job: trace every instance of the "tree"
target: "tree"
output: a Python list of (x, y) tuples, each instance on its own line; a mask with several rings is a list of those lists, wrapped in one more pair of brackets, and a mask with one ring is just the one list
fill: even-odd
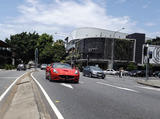
[(54, 61), (57, 62), (61, 62), (59, 61), (66, 59), (64, 57), (66, 53), (65, 50), (65, 45), (63, 40), (57, 40), (54, 44), (53, 48), (54, 50)]
[(46, 44), (43, 50), (43, 51), (40, 52), (39, 57), (41, 63), (45, 63), (49, 64), (49, 63), (53, 62), (54, 52), (53, 46), (50, 44)]
[(41, 35), (40, 36), (37, 42), (37, 47), (39, 51), (39, 62), (42, 63), (48, 63), (52, 62), (53, 52), (53, 48), (52, 44), (54, 43), (53, 38), (52, 36), (45, 33)]
[(146, 43), (147, 44), (151, 45), (152, 44), (152, 40), (147, 40)]
[(147, 40), (149, 41), (145, 42), (151, 45), (160, 45), (160, 37), (157, 37), (151, 40)]
[(55, 43), (52, 36), (45, 33), (44, 33), (41, 35), (35, 32), (31, 33), (23, 32), (22, 33), (13, 35), (10, 36), (10, 39), (6, 39), (6, 41), (11, 47), (12, 53), (13, 51), (15, 55), (15, 59), (18, 61), (19, 60), (25, 62), (23, 63), (27, 63), (31, 60), (34, 60), (35, 55), (34, 53), (36, 48), (38, 48), (39, 54), (39, 63), (44, 63), (59, 62), (64, 59), (65, 53), (65, 46), (63, 40), (57, 40)]
[(37, 42), (37, 48), (39, 49), (39, 53), (40, 51), (41, 53), (46, 46), (47, 45), (48, 47), (49, 43), (51, 45), (54, 43), (52, 35), (49, 35), (45, 33), (41, 35), (40, 35)]
[(43, 50), (40, 54), (39, 56), (41, 61), (41, 62), (45, 63), (58, 62), (59, 62), (65, 59), (64, 56), (65, 58), (65, 48), (63, 40), (57, 40), (53, 45), (51, 44), (47, 44)]
[(12, 35), (11, 34), (10, 39), (6, 39), (6, 41), (10, 46), (13, 53), (14, 51), (15, 57), (16, 59), (21, 60), (25, 63), (28, 63), (29, 60), (34, 60), (34, 51), (37, 45), (37, 41), (39, 37), (38, 33), (34, 32), (33, 33), (21, 32), (23, 33)]
[(127, 67), (127, 69), (128, 71), (135, 70), (137, 69), (137, 65), (135, 63), (131, 62), (130, 62)]

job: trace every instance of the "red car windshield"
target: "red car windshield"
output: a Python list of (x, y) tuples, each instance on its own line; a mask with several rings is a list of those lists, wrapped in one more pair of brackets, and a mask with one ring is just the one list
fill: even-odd
[(61, 68), (72, 69), (72, 67), (68, 64), (55, 63), (54, 65), (53, 63), (53, 68)]

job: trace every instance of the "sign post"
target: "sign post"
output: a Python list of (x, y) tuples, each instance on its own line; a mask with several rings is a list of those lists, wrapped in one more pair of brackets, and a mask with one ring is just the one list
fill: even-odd
[(36, 48), (35, 51), (35, 71), (37, 69), (38, 63), (38, 48)]
[(146, 82), (149, 78), (148, 74), (149, 68), (149, 56), (148, 43), (144, 48), (144, 54), (146, 61)]

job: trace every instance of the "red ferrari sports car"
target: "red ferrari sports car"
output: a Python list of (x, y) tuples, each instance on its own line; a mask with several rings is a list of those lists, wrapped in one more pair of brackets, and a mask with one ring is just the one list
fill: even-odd
[(51, 81), (61, 81), (59, 80), (64, 81), (72, 81), (76, 83), (79, 83), (79, 71), (77, 69), (73, 68), (68, 64), (62, 63), (54, 63), (49, 66), (47, 66), (46, 71), (46, 79), (50, 80)]

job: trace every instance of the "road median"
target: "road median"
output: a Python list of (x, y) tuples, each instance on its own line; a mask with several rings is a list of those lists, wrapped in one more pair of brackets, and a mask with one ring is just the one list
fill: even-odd
[(30, 73), (32, 72), (28, 72), (18, 80), (17, 81), (15, 85), (12, 88), (7, 97), (3, 99), (3, 103), (1, 107), (1, 111), (0, 115), (2, 119), (50, 119), (50, 115), (49, 115), (45, 106), (42, 99), (41, 98), (40, 92), (39, 92), (37, 87), (35, 83), (31, 77), (30, 78)]

